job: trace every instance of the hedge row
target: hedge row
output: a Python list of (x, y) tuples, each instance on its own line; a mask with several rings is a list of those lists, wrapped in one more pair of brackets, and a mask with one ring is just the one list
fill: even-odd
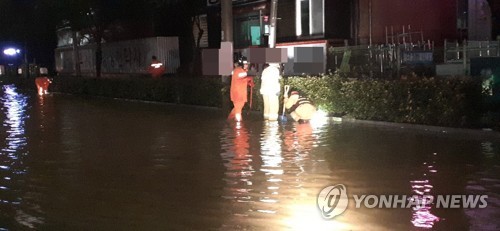
[(173, 103), (207, 106), (220, 107), (222, 99), (220, 92), (223, 86), (219, 78), (167, 78), (156, 80), (148, 78), (88, 78), (66, 77), (59, 77), (54, 79), (50, 89), (57, 92), (106, 97), (132, 99)]
[[(477, 79), (466, 77), (442, 78), (422, 78), (407, 80), (353, 80), (335, 75), (322, 75), (322, 76), (288, 77), (282, 80), (282, 84), (290, 85), (292, 90), (297, 90), (306, 95), (321, 109), (332, 115), (340, 115), (357, 119), (409, 123), (457, 127), (474, 127), (480, 125), (480, 120), (484, 113), (485, 96), (482, 92), (481, 82)], [(148, 78), (95, 78), (55, 77), (51, 87), (52, 91), (75, 94), (165, 102), (205, 106), (222, 107), (223, 99), (229, 99), (229, 84), (224, 84), (219, 77), (187, 78), (178, 78), (174, 77), (155, 80)], [(258, 91), (261, 82), (256, 78), (252, 101), (252, 110), (262, 110), (262, 98)]]
[(326, 75), (313, 77), (289, 77), (285, 82), (293, 88), (299, 89), (313, 100), (322, 109), (330, 113), (339, 114), (358, 119), (395, 122), (460, 127), (471, 127), (478, 126), (484, 111), (484, 96), (480, 80), (468, 77), (421, 78), (408, 80), (351, 80), (334, 75)]

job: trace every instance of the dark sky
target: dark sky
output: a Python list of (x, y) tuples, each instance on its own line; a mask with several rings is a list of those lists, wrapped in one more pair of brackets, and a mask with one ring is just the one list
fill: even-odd
[[(0, 44), (2, 52), (6, 46), (13, 45), (19, 47), (24, 53), (27, 47), (28, 61), (33, 62), (36, 58), (36, 62), (45, 66), (54, 64), (53, 50), (56, 45), (55, 24), (53, 15), (43, 7), (40, 7), (38, 1), (32, 0), (0, 0), (0, 25), (2, 25), (0, 31)], [(3, 56), (3, 52), (0, 54)]]
[[(61, 23), (61, 19), (74, 16), (79, 11), (74, 9), (88, 8), (92, 4), (103, 9), (103, 20), (108, 23), (117, 21), (125, 25), (129, 25), (129, 31), (123, 33), (116, 37), (128, 39), (152, 36), (182, 36), (189, 32), (189, 23), (185, 23), (190, 19), (183, 16), (193, 13), (193, 8), (199, 8), (206, 5), (206, 0), (0, 0), (0, 44), (2, 52), (5, 44), (16, 44), (23, 50), (27, 46), (28, 61), (37, 63), (50, 68), (54, 68), (54, 50), (57, 44), (56, 29)], [(168, 2), (176, 5), (157, 5)], [(155, 4), (156, 8), (151, 7), (151, 2)]]
[[(50, 68), (54, 67), (54, 50), (57, 44), (56, 29), (61, 23), (63, 18), (71, 17), (74, 13), (75, 9), (79, 9), (79, 5), (86, 7), (93, 3), (106, 8), (105, 12), (106, 20), (112, 21), (114, 16), (116, 20), (127, 21), (137, 21), (150, 19), (144, 16), (145, 12), (145, 7), (144, 0), (43, 0), (0, 0), (0, 46), (2, 52), (5, 47), (14, 45), (18, 47), (24, 52), (26, 47), (29, 62), (34, 62)], [(2, 58), (6, 58), (1, 52)], [(0, 62), (5, 61), (0, 58)]]

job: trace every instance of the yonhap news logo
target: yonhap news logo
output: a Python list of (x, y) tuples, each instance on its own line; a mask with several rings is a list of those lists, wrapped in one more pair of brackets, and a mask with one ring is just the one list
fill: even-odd
[(337, 184), (337, 185), (325, 187), (319, 194), (317, 198), (317, 205), (321, 212), (321, 215), (326, 219), (330, 219), (343, 213), (347, 208), (348, 204), (348, 200), (347, 191), (345, 185), (341, 184)]
[(390, 209), (403, 208), (416, 210), (433, 207), (439, 209), (454, 209), (458, 208), (477, 209), (486, 208), (488, 204), (488, 195), (408, 195), (353, 195), (350, 198), (347, 193), (347, 187), (342, 184), (336, 184), (338, 185), (328, 186), (322, 189), (318, 195), (317, 200), (317, 205), (323, 218), (330, 219), (342, 214), (347, 208), (350, 199), (354, 200), (354, 209), (365, 208), (371, 209), (374, 208), (381, 208)]

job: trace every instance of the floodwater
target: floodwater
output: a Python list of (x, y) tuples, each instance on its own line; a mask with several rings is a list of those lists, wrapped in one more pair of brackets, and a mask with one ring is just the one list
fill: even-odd
[[(500, 230), (500, 140), (495, 132), (439, 132), (422, 129), (394, 127), (363, 123), (322, 121), (315, 121), (308, 124), (265, 122), (250, 113), (242, 123), (228, 122), (220, 110), (215, 109), (52, 94), (40, 97), (31, 92), (23, 92), (9, 84), (0, 88), (0, 119), (3, 123), (0, 132), (3, 141), (0, 146), (0, 230)], [(459, 195), (487, 195), (486, 204), (478, 203), (476, 207), (438, 208), (436, 203), (400, 208), (373, 207), (376, 199), (385, 195), (415, 195), (420, 196)], [(318, 206), (318, 196), (323, 187), (344, 184), (349, 201), (346, 211), (330, 220), (323, 218)], [(373, 195), (356, 207), (354, 196)]]

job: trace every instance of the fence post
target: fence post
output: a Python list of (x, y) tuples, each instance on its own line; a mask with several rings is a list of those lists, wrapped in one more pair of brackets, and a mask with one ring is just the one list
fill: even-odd
[(486, 47), (487, 45), (487, 55), (489, 58), (490, 54), (490, 43), (488, 40)]
[(396, 55), (397, 55), (396, 59), (397, 65), (397, 77), (400, 78), (401, 76), (400, 77), (401, 61), (401, 49), (400, 45), (398, 45), (396, 51)]
[(391, 43), (394, 44), (394, 32), (392, 24), (391, 27)]
[(496, 56), (500, 56), (500, 40), (497, 40), (497, 45), (496, 54), (497, 52)]
[(467, 42), (465, 39), (463, 42), (463, 61), (464, 75), (467, 75)]
[(384, 72), (383, 67), (383, 61), (384, 57), (383, 55), (383, 51), (384, 50), (380, 49), (380, 68), (381, 74), (382, 76)]
[(444, 43), (444, 53), (443, 60), (445, 64), (447, 60), (447, 41), (445, 38)]
[(388, 29), (386, 25), (385, 30), (386, 45), (387, 43), (388, 45)]
[(482, 41), (479, 41), (479, 57), (482, 57)]

